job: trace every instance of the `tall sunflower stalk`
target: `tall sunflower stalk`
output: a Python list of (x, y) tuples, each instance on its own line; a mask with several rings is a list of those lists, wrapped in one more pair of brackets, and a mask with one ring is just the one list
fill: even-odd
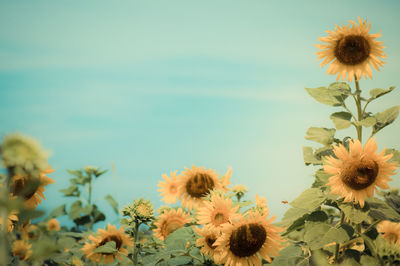
[[(304, 254), (306, 261), (318, 265), (347, 263), (352, 265), (356, 263), (364, 265), (386, 265), (388, 254), (381, 246), (381, 237), (376, 228), (382, 220), (389, 220), (393, 222), (400, 222), (400, 211), (391, 207), (400, 204), (400, 197), (391, 202), (374, 197), (374, 192), (379, 189), (385, 190), (390, 188), (388, 184), (398, 167), (400, 153), (393, 149), (383, 149), (379, 154), (374, 135), (394, 121), (398, 115), (400, 106), (394, 106), (382, 112), (374, 114), (367, 112), (367, 106), (376, 99), (393, 91), (394, 87), (387, 89), (371, 89), (369, 98), (364, 98), (360, 86), (360, 78), (372, 78), (371, 66), (378, 70), (385, 64), (381, 59), (386, 58), (381, 41), (376, 40), (381, 34), (370, 34), (370, 23), (359, 18), (358, 23), (351, 20), (349, 25), (336, 26), (335, 31), (326, 31), (330, 36), (318, 38), (323, 43), (315, 46), (320, 49), (317, 53), (319, 59), (323, 59), (321, 66), (330, 64), (327, 70), (328, 74), (337, 74), (337, 81), (327, 87), (307, 88), (307, 92), (318, 102), (335, 107), (342, 107), (345, 111), (335, 112), (330, 117), (336, 128), (324, 128), (312, 127), (308, 130), (305, 138), (323, 145), (315, 150), (311, 147), (303, 147), (304, 160), (306, 165), (320, 166), (315, 175), (315, 181), (312, 186), (291, 203), (292, 208), (284, 216), (281, 224), (288, 227), (284, 234), (292, 243), (292, 247), (300, 246), (311, 253)], [(340, 139), (335, 137), (336, 131), (348, 128), (352, 125), (356, 128), (356, 138), (347, 137)], [(362, 140), (364, 127), (371, 127), (371, 135), (363, 147)], [(351, 111), (346, 102), (349, 96), (354, 99), (355, 114)], [(350, 83), (354, 79), (354, 91), (348, 83), (339, 81), (347, 79)], [(382, 191), (377, 195), (385, 195)]]

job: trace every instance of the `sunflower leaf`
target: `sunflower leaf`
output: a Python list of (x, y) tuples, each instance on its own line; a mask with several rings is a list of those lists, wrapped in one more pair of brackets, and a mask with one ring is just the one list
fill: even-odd
[(316, 100), (321, 103), (326, 104), (332, 106), (341, 106), (344, 101), (350, 93), (350, 88), (346, 83), (340, 82), (336, 82), (331, 84), (328, 88), (324, 87), (312, 88), (305, 88), (308, 93)]
[(114, 241), (108, 241), (107, 243), (93, 250), (93, 252), (97, 253), (101, 253), (110, 254), (118, 252), (118, 251), (116, 247), (116, 242)]
[(366, 219), (367, 219), (369, 212), (368, 206), (364, 206), (364, 208), (361, 208), (357, 205), (343, 203), (339, 205), (339, 207), (344, 213), (346, 218), (347, 218), (352, 222), (356, 224), (360, 224), (362, 222)]
[(312, 211), (316, 209), (318, 207), (324, 202), (326, 198), (325, 196), (320, 189), (316, 188), (310, 188), (301, 193), (299, 197), (298, 197), (290, 203), (293, 207), (306, 210), (308, 211)]
[(111, 206), (116, 214), (118, 215), (118, 204), (113, 197), (109, 194), (108, 193), (105, 197), (105, 198), (107, 201)]
[(336, 130), (334, 129), (322, 128), (321, 126), (320, 128), (316, 127), (311, 127), (307, 130), (306, 134), (305, 139), (313, 141), (320, 143), (324, 145), (328, 145), (333, 143)]
[(352, 117), (352, 116), (350, 113), (346, 112), (334, 112), (330, 117), (330, 118), (333, 122), (337, 130), (344, 129), (350, 127), (351, 123), (350, 121)]
[(166, 246), (168, 250), (185, 250), (186, 246), (194, 237), (194, 232), (192, 228), (190, 227), (183, 227), (174, 231), (166, 237), (165, 241), (164, 241)]
[(396, 163), (400, 164), (400, 151), (393, 149), (388, 149), (387, 148), (385, 156), (386, 155), (391, 154), (393, 154), (393, 157), (388, 161), (391, 162), (398, 162)]
[(293, 245), (290, 245), (279, 252), (279, 256), (276, 257), (273, 261), (271, 265), (271, 266), (286, 265), (302, 265), (303, 261), (306, 260), (308, 261), (303, 254), (301, 247)]
[(315, 180), (311, 187), (315, 188), (325, 186), (326, 183), (328, 182), (329, 178), (331, 175), (326, 173), (323, 169), (320, 169), (316, 171), (315, 176)]
[(304, 240), (310, 246), (311, 250), (319, 249), (323, 247), (328, 245), (332, 245), (332, 243), (343, 243), (349, 240), (349, 237), (346, 231), (342, 228), (338, 228), (332, 227), (326, 223), (306, 221), (305, 225), (305, 229)]
[(366, 201), (370, 208), (370, 216), (376, 219), (381, 220), (389, 220), (395, 222), (400, 222), (400, 214), (398, 213), (386, 203), (386, 202), (376, 198), (371, 198)]
[(50, 218), (54, 218), (65, 215), (66, 213), (67, 215), (66, 210), (66, 206), (67, 205), (63, 204), (59, 206), (54, 209), (53, 210), (49, 215)]
[(387, 126), (394, 122), (394, 121), (397, 117), (399, 113), (400, 107), (400, 105), (398, 105), (390, 108), (382, 112), (375, 114), (374, 116), (376, 119), (376, 124), (373, 126), (372, 135), (374, 135), (382, 129)]
[(305, 165), (311, 165), (309, 164), (317, 165), (321, 165), (322, 163), (322, 161), (316, 158), (314, 155), (312, 147), (307, 146), (303, 146), (303, 156)]
[(392, 86), (390, 88), (386, 90), (378, 88), (377, 88), (370, 90), (370, 94), (371, 98), (370, 100), (372, 100), (380, 97), (388, 93), (389, 93), (394, 90), (394, 88), (396, 87)]
[(376, 123), (377, 122), (375, 117), (371, 116), (372, 117), (368, 117), (360, 121), (355, 121), (354, 124), (358, 126), (370, 127), (375, 125)]

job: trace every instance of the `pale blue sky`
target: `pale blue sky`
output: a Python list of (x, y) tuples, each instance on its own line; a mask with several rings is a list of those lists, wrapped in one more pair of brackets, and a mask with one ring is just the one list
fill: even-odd
[[(361, 88), (399, 86), (400, 38), (397, 25), (400, 1), (337, 1), (333, 2), (313, 1), (103, 1), (3, 1), (0, 6), (0, 135), (18, 131), (36, 137), (53, 154), (49, 162), (56, 171), (51, 175), (56, 182), (47, 189), (45, 194), (49, 199), (42, 205), (47, 211), (65, 201), (58, 190), (69, 185), (67, 169), (76, 169), (90, 164), (109, 169), (115, 163), (118, 183), (109, 172), (96, 185), (96, 198), (111, 220), (115, 217), (102, 198), (102, 194), (113, 193), (121, 206), (141, 196), (151, 199), (157, 207), (161, 204), (156, 185), (162, 174), (194, 164), (212, 168), (223, 174), (230, 165), (233, 169), (232, 181), (236, 184), (246, 184), (251, 199), (256, 193), (265, 196), (272, 212), (280, 218), (287, 208), (281, 204), (282, 200), (291, 200), (313, 182), (313, 169), (303, 165), (301, 146), (312, 144), (303, 138), (308, 127), (313, 126), (333, 127), (328, 115), (338, 109), (315, 103), (303, 88), (322, 86), (335, 81), (335, 77), (326, 75), (315, 60), (316, 44), (319, 36), (326, 36), (324, 32), (359, 16), (372, 20), (372, 34), (382, 30), (387, 60), (382, 72), (375, 71), (373, 80), (361, 80)], [(377, 137), (379, 149), (385, 146), (400, 149), (399, 141), (400, 123), (398, 121)], [(396, 89), (390, 97), (382, 99), (371, 105), (371, 111), (377, 111), (400, 103), (400, 93)], [(338, 135), (355, 135), (353, 128)]]

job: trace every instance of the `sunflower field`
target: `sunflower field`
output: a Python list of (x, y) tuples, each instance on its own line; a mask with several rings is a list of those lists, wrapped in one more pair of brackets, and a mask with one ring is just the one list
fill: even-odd
[[(309, 127), (304, 138), (320, 147), (303, 146), (304, 164), (316, 168), (313, 185), (290, 202), (282, 202), (291, 206), (279, 222), (270, 214), (267, 203), (269, 199), (260, 194), (249, 200), (246, 185), (234, 183), (231, 167), (222, 175), (211, 169), (194, 165), (162, 174), (157, 187), (163, 206), (155, 210), (154, 203), (145, 198), (137, 198), (121, 208), (111, 194), (103, 195), (116, 214), (121, 214), (123, 218), (97, 230), (92, 229), (96, 223), (110, 220), (93, 201), (94, 180), (101, 180), (108, 170), (90, 166), (68, 171), (71, 185), (59, 192), (74, 201), (70, 204), (65, 203), (46, 213), (36, 208), (46, 199), (46, 187), (57, 181), (47, 153), (35, 139), (19, 133), (8, 134), (0, 142), (0, 153), (2, 165), (0, 189), (0, 265), (249, 265), (355, 265), (400, 265), (400, 190), (389, 186), (388, 182), (397, 172), (400, 165), (400, 152), (391, 148), (381, 148), (374, 137), (398, 118), (400, 105), (382, 109), (374, 114), (366, 108), (377, 99), (395, 93), (394, 87), (363, 90), (360, 81), (372, 78), (372, 69), (381, 70), (385, 56), (383, 43), (377, 40), (382, 34), (370, 34), (370, 22), (360, 19), (327, 31), (328, 36), (320, 37), (317, 54), (322, 66), (329, 65), (326, 73), (337, 76), (336, 82), (316, 88), (306, 88), (306, 92), (318, 102), (338, 109), (330, 116), (335, 128)], [(339, 139), (335, 132), (354, 126), (354, 135)], [(71, 220), (69, 225), (59, 224), (61, 216)]]

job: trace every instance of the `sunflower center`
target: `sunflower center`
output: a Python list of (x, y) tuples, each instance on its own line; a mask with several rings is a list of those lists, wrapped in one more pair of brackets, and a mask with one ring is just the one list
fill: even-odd
[(214, 216), (214, 223), (215, 225), (219, 225), (227, 222), (228, 220), (223, 213), (216, 213)]
[(362, 36), (358, 35), (348, 35), (337, 41), (336, 48), (335, 46), (334, 54), (338, 61), (346, 65), (356, 65), (361, 63), (365, 61), (369, 57), (371, 49), (368, 40)]
[(207, 236), (205, 239), (206, 242), (209, 248), (214, 249), (217, 247), (213, 246), (214, 242), (215, 244), (216, 238), (214, 235), (209, 235), (211, 236)]
[(265, 241), (267, 237), (267, 233), (264, 227), (259, 224), (253, 223), (251, 224), (243, 225), (234, 230), (231, 235), (230, 240), (230, 249), (233, 254), (239, 257), (248, 257), (253, 255), (260, 250)]
[(206, 196), (209, 192), (209, 191), (213, 189), (215, 185), (213, 180), (208, 174), (202, 173), (198, 173), (189, 179), (186, 184), (186, 190), (190, 196), (194, 197), (195, 198), (200, 198)]
[(362, 190), (368, 187), (375, 182), (379, 169), (378, 164), (372, 160), (363, 161), (356, 163), (351, 163), (345, 167), (342, 172), (342, 176), (341, 177), (343, 182), (349, 187), (354, 190)]
[(22, 197), (25, 201), (26, 200), (30, 199), (36, 192), (40, 185), (40, 182), (33, 179), (27, 179), (20, 176), (14, 176), (10, 184), (10, 191), (13, 195)]
[(394, 233), (385, 233), (385, 238), (388, 242), (392, 243), (396, 243), (398, 240), (398, 235)]
[(120, 249), (122, 245), (122, 241), (121, 238), (116, 235), (110, 235), (106, 237), (96, 246), (99, 247), (106, 244), (107, 242), (114, 241), (116, 244), (117, 251), (118, 250)]

